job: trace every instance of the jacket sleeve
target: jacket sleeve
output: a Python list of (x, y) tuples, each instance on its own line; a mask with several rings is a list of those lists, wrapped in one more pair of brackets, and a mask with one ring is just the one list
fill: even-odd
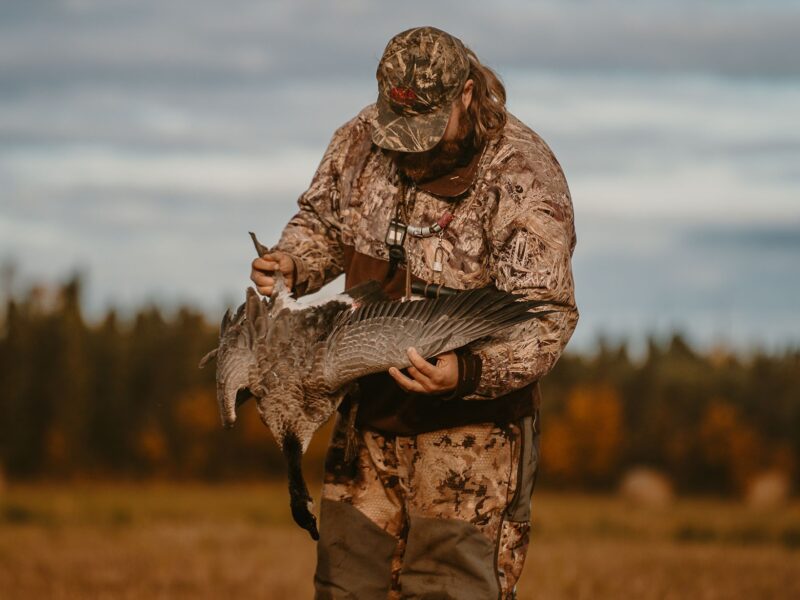
[(540, 160), (533, 160), (519, 153), (509, 157), (499, 173), (495, 189), (498, 197), (497, 206), (487, 231), (491, 250), (489, 264), (491, 277), (498, 289), (518, 293), (529, 299), (552, 300), (567, 304), (566, 307), (553, 306), (554, 312), (544, 317), (511, 327), (498, 339), (470, 347), (474, 379), (469, 399), (487, 399), (501, 396), (541, 378), (552, 369), (575, 329), (579, 315), (575, 303), (571, 259), (576, 241), (571, 197), (560, 166), (549, 153)]
[(343, 272), (343, 252), (341, 240), (341, 219), (340, 204), (343, 164), (356, 129), (359, 125), (357, 117), (336, 130), (327, 148), (307, 190), (301, 194), (298, 200), (298, 211), (287, 224), (275, 249), (285, 252), (291, 256), (295, 264), (295, 277), (294, 290), (297, 296), (314, 292)]

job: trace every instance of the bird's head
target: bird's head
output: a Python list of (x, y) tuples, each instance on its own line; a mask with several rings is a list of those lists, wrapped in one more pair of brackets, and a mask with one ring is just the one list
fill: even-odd
[(219, 346), (207, 354), (200, 362), (201, 369), (210, 359), (217, 357), (217, 398), (222, 424), (230, 429), (236, 421), (236, 410), (258, 391), (250, 389), (252, 374), (257, 369), (257, 355), (259, 342), (264, 340), (267, 331), (269, 310), (266, 300), (260, 299), (253, 288), (248, 288), (245, 301), (232, 316), (229, 310), (224, 315), (220, 328)]

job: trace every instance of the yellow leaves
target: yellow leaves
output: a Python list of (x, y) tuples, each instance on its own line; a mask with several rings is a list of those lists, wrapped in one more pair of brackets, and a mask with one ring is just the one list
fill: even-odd
[(147, 425), (139, 433), (137, 441), (137, 448), (141, 457), (152, 465), (158, 465), (164, 462), (167, 455), (167, 444), (163, 433), (154, 425)]
[(63, 429), (59, 427), (52, 427), (47, 433), (45, 439), (45, 451), (47, 459), (47, 464), (52, 467), (60, 467), (67, 463), (69, 458), (68, 445), (68, 441)]
[(595, 480), (613, 472), (617, 465), (623, 441), (623, 419), (621, 399), (618, 392), (608, 384), (574, 386), (568, 396), (564, 413), (543, 423), (542, 448), (543, 460), (548, 473), (559, 479), (566, 481)]
[(784, 472), (791, 472), (795, 467), (793, 454), (790, 447), (785, 443), (774, 443), (760, 434), (755, 425), (748, 422), (741, 414), (738, 408), (720, 398), (715, 398), (708, 406), (698, 430), (698, 440), (702, 459), (710, 466), (720, 468), (727, 472), (730, 479), (740, 491), (744, 490), (752, 479), (762, 470), (774, 468)]
[(221, 427), (216, 398), (213, 390), (202, 388), (198, 388), (185, 393), (176, 404), (176, 417), (179, 424), (195, 434), (204, 435), (215, 431)]
[(555, 480), (568, 480), (574, 478), (578, 460), (572, 432), (567, 420), (557, 416), (544, 425), (541, 444), (543, 461), (547, 472)]

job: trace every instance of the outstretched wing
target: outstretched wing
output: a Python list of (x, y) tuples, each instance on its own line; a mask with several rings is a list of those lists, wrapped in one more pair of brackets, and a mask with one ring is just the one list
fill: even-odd
[(431, 357), (460, 347), (511, 325), (549, 314), (553, 310), (531, 311), (531, 309), (551, 304), (545, 301), (520, 300), (518, 296), (489, 287), (460, 292), (448, 297), (407, 302), (374, 302), (342, 313), (327, 339), (324, 368), (325, 381), (334, 390), (348, 382), (368, 374), (384, 371), (392, 366), (402, 368), (410, 365), (406, 352), (407, 348), (413, 346), (425, 357)]

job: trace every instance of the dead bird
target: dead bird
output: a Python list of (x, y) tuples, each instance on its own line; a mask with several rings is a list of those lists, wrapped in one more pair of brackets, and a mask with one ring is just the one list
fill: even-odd
[[(291, 509), (294, 520), (316, 540), (318, 535), (312, 500), (302, 474), (301, 459), (315, 431), (325, 423), (360, 377), (387, 370), (391, 367), (404, 368), (410, 365), (406, 350), (414, 346), (423, 357), (433, 357), (493, 334), (506, 327), (548, 314), (551, 310), (531, 310), (554, 302), (522, 300), (516, 295), (489, 288), (467, 290), (444, 297), (403, 302), (387, 300), (378, 282), (373, 281), (357, 286), (327, 300), (309, 304), (294, 300), (278, 272), (273, 293), (269, 300), (260, 297), (251, 286), (246, 291), (246, 301), (233, 313), (226, 311), (221, 323), (219, 345), (200, 361), (201, 368), (214, 356), (217, 360), (217, 399), (223, 425), (231, 428), (236, 420), (236, 409), (251, 396), (255, 398), (262, 421), (268, 426), (287, 460)], [(250, 233), (259, 256), (269, 251)]]

